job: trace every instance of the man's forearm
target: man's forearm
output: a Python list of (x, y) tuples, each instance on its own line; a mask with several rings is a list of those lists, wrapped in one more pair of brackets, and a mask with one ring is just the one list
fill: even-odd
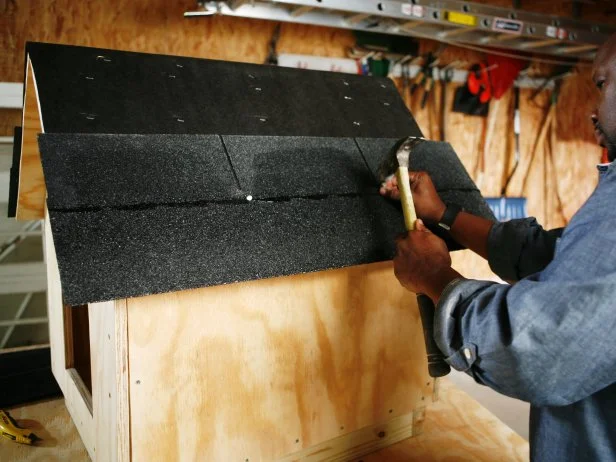
[(494, 223), (492, 221), (464, 212), (460, 212), (456, 218), (450, 230), (451, 236), (460, 244), (476, 253), (486, 259), (488, 258), (488, 237), (491, 229)]

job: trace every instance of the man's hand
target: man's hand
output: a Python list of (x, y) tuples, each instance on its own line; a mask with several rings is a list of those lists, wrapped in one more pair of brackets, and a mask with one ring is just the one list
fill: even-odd
[(411, 292), (427, 294), (436, 304), (445, 286), (454, 279), (461, 277), (456, 271), (451, 268), (451, 258), (445, 242), (427, 229), (421, 220), (417, 220), (415, 231), (408, 232), (407, 236), (396, 239), (397, 251), (394, 261), (394, 273), (401, 284)]
[[(423, 220), (428, 223), (437, 223), (441, 218), (445, 211), (446, 207), (440, 198), (435, 188), (429, 175), (425, 172), (409, 172), (409, 177), (413, 199), (417, 214)], [(392, 175), (386, 182), (381, 185), (380, 194), (387, 197), (398, 200), (400, 196), (398, 188), (398, 184), (396, 175)]]

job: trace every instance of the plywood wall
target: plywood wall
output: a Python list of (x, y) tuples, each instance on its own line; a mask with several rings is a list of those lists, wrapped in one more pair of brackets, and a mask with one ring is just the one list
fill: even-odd
[[(196, 0), (167, 1), (163, 0), (57, 1), (28, 0), (16, 1), (6, 0), (0, 3), (0, 45), (3, 51), (0, 55), (0, 81), (23, 81), (23, 51), (26, 40), (35, 40), (148, 52), (259, 63), (266, 59), (269, 41), (275, 26), (273, 22), (223, 17), (185, 19), (182, 12), (195, 8)], [(588, 67), (580, 67), (576, 73), (564, 82), (556, 119), (557, 131), (551, 139), (557, 175), (546, 166), (544, 145), (539, 146), (533, 165), (528, 169), (530, 154), (547, 111), (549, 92), (544, 92), (533, 102), (529, 101), (530, 91), (522, 91), (522, 161), (508, 191), (512, 195), (524, 195), (528, 200), (528, 211), (550, 227), (562, 226), (583, 203), (596, 184), (595, 163), (600, 159), (600, 150), (595, 145), (589, 121), (595, 95)], [(283, 23), (278, 51), (334, 57), (344, 57), (348, 48), (354, 44), (353, 34), (348, 31)], [(482, 192), (489, 197), (499, 195), (504, 175), (511, 164), (511, 94), (507, 95), (491, 109), (495, 119), (494, 130), (486, 154), (485, 170), (481, 183)], [(449, 113), (448, 138), (470, 172), (474, 173), (483, 138), (484, 119)], [(419, 109), (417, 100), (407, 101), (425, 134), (434, 139), (438, 138), (440, 120), (438, 88), (425, 110)], [(561, 13), (570, 11), (571, 2), (542, 0), (537, 2), (523, 1), (524, 8), (539, 12)], [(584, 18), (610, 21), (609, 11), (611, 2), (599, 2), (595, 7), (585, 6)], [(443, 54), (443, 61), (460, 60), (472, 62), (482, 59), (480, 54), (450, 47)], [(17, 113), (0, 112), (0, 136), (12, 134), (12, 127), (21, 123)], [(510, 0), (482, 0), (500, 6), (510, 6)], [(437, 44), (422, 40), (421, 50), (435, 49)], [(555, 190), (560, 192), (564, 210), (558, 210)], [(527, 169), (529, 173), (525, 188), (521, 186)], [(450, 103), (453, 96), (452, 88), (447, 96)]]
[[(333, 440), (366, 427), (410, 415), (432, 400), (435, 384), (428, 375), (420, 322), (415, 300), (395, 279), (390, 261), (329, 271), (127, 299), (130, 378), (130, 415), (140, 417), (131, 419), (131, 451), (133, 460), (273, 461), (308, 449), (309, 460), (351, 460), (344, 456), (373, 440), (375, 434), (346, 440), (337, 447)], [(319, 459), (331, 449), (339, 451), (340, 457)], [(408, 428), (408, 418), (405, 423), (391, 432)]]

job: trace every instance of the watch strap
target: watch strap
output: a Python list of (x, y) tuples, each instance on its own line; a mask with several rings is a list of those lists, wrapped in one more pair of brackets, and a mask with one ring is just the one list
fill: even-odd
[(450, 230), (456, 218), (460, 211), (462, 211), (462, 207), (455, 204), (447, 204), (445, 211), (442, 216), (437, 225), (448, 231)]

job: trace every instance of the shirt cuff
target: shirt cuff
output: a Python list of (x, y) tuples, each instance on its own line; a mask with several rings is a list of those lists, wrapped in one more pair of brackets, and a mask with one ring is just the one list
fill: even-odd
[(525, 241), (530, 230), (538, 226), (535, 218), (520, 219), (512, 220), (506, 222), (498, 222), (493, 224), (488, 236), (488, 259), (489, 265), (492, 271), (504, 280), (509, 281), (516, 281), (519, 279), (518, 268), (518, 261)]
[(458, 278), (450, 282), (443, 291), (435, 310), (434, 327), (434, 338), (437, 345), (445, 357), (445, 361), (455, 369), (461, 371), (468, 371), (478, 358), (477, 345), (469, 339), (464, 339), (458, 331), (459, 319), (464, 313), (467, 305), (466, 301), (479, 291), (494, 284), (493, 282)]

